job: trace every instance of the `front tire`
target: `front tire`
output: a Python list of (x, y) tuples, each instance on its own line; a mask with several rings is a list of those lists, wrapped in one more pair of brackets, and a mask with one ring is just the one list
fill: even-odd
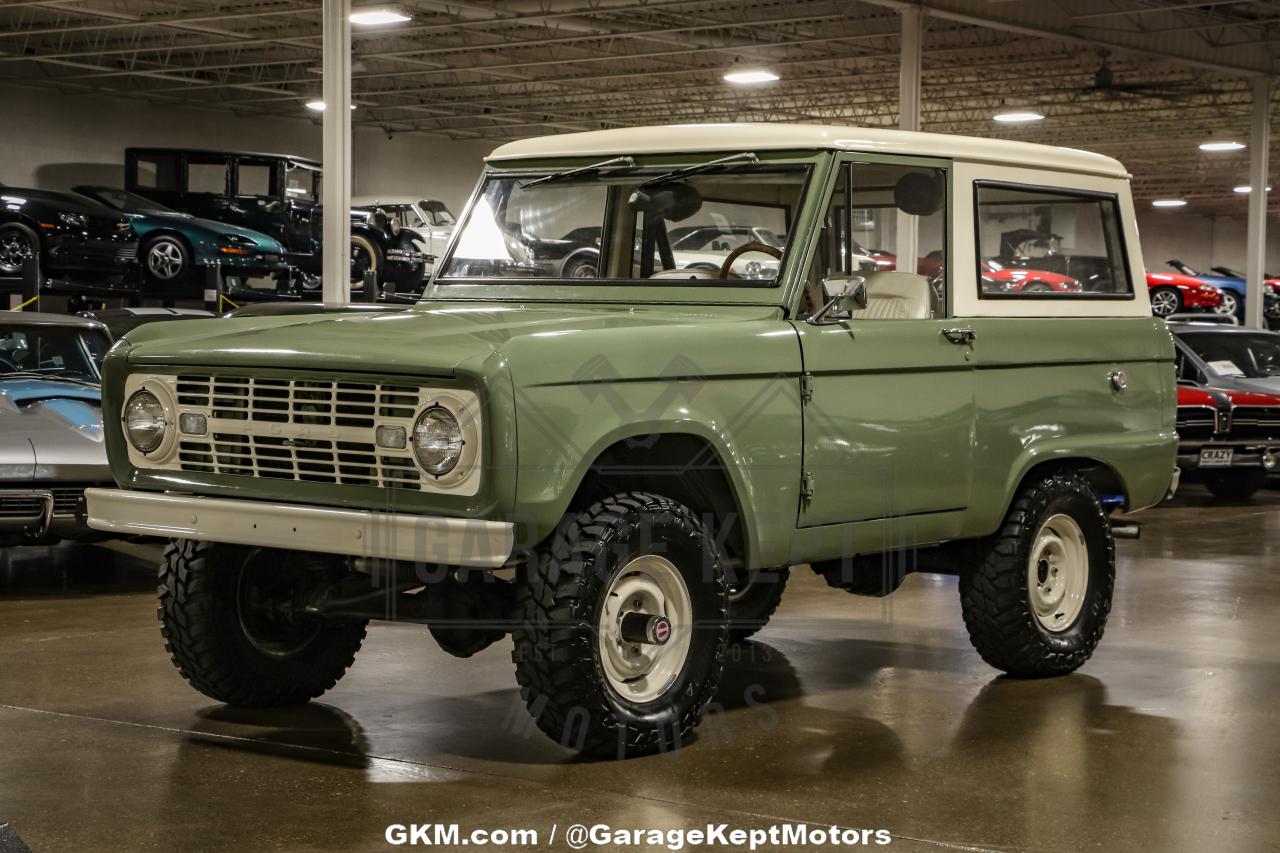
[(191, 252), (180, 239), (169, 235), (161, 235), (145, 243), (139, 251), (141, 266), (148, 283), (157, 287), (172, 287), (184, 283), (190, 275), (192, 268)]
[(1069, 674), (1088, 660), (1101, 638), (1111, 606), (1115, 574), (1114, 543), (1103, 508), (1091, 485), (1075, 472), (1061, 471), (1039, 476), (1023, 485), (997, 534), (985, 543), (983, 560), (959, 578), (964, 620), (973, 644), (986, 663), (1015, 677), (1042, 677)]
[(175, 666), (196, 690), (220, 702), (241, 707), (268, 707), (298, 704), (314, 699), (333, 687), (351, 664), (365, 636), (366, 620), (324, 618), (302, 612), (303, 595), (316, 584), (334, 582), (346, 572), (345, 560), (323, 555), (174, 539), (166, 548), (159, 575), (161, 633)]
[(1205, 475), (1204, 482), (1207, 489), (1219, 500), (1242, 501), (1250, 498), (1264, 486), (1267, 474), (1262, 468), (1229, 471)]
[[(669, 499), (647, 493), (623, 493), (601, 500), (576, 516), (566, 517), (529, 569), (518, 596), (519, 627), (514, 631), (514, 661), (521, 694), (538, 727), (552, 739), (576, 751), (600, 757), (626, 758), (679, 747), (687, 740), (717, 690), (727, 646), (728, 593), (720, 556), (713, 539), (689, 509)], [(640, 621), (667, 626), (647, 640), (629, 639), (627, 627), (638, 614)]]
[(744, 641), (765, 627), (780, 603), (789, 575), (788, 566), (770, 570), (741, 570), (730, 573), (729, 586), (730, 641), (736, 644)]
[(1176, 287), (1159, 287), (1150, 290), (1150, 302), (1153, 315), (1160, 317), (1167, 317), (1178, 313), (1182, 307), (1182, 299)]
[(0, 274), (8, 276), (16, 276), (22, 273), (23, 266), (27, 259), (35, 256), (39, 248), (39, 239), (35, 232), (21, 223), (9, 223), (0, 228)]
[(350, 285), (363, 284), (365, 272), (372, 272), (376, 283), (382, 283), (384, 262), (381, 249), (368, 238), (360, 234), (354, 234), (351, 238), (351, 262)]

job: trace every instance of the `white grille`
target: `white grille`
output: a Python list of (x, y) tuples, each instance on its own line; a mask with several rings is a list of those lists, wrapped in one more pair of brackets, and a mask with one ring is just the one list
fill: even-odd
[[(181, 415), (204, 415), (208, 427), (205, 435), (178, 433), (173, 444), (137, 461), (140, 467), (211, 474), (426, 491), (456, 491), (474, 495), (475, 488), (466, 489), (479, 457), (477, 418), (478, 400), (471, 392), (435, 390), (401, 382), (367, 382), (331, 379), (183, 373), (173, 376), (130, 376), (129, 393), (137, 388), (162, 386), (178, 410), (172, 427), (178, 429)], [(415, 461), (411, 446), (392, 448), (376, 446), (375, 435), (378, 427), (401, 427), (411, 439), (415, 420), (426, 407), (443, 404), (458, 417), (464, 432), (464, 455), (457, 468), (441, 479), (424, 473)]]

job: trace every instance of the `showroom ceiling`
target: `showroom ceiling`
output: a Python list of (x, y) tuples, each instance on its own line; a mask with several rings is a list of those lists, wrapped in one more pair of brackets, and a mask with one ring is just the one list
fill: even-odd
[[(397, 26), (353, 29), (355, 121), (394, 133), (412, 132), (496, 142), (515, 137), (646, 123), (743, 120), (812, 121), (893, 127), (897, 120), (899, 0), (513, 0), (501, 3), (404, 0), (394, 4), (411, 19)], [(1103, 151), (1121, 158), (1134, 171), (1139, 199), (1175, 195), (1243, 213), (1245, 197), (1231, 188), (1247, 183), (1248, 151), (1204, 154), (1197, 145), (1209, 140), (1249, 140), (1252, 77), (1280, 73), (1280, 2), (1220, 0), (1036, 0), (929, 0), (925, 19), (923, 115), (925, 130), (1018, 138)], [(311, 116), (304, 105), (320, 95), (320, 1), (304, 0), (0, 0), (0, 81), (52, 86), (64, 92), (141, 98), (155, 103), (215, 106), (244, 115)], [(732, 86), (721, 78), (733, 65), (770, 68), (780, 80), (755, 87)], [(1029, 108), (1044, 113), (1046, 120), (1018, 127), (995, 124), (994, 113)]]

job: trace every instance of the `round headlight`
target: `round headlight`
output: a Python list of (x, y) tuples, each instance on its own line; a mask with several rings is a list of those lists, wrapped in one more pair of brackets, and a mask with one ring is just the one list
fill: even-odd
[(123, 419), (126, 436), (133, 447), (144, 453), (149, 453), (159, 447), (164, 439), (168, 425), (164, 406), (154, 394), (145, 390), (140, 390), (131, 396), (124, 407)]
[(424, 411), (415, 424), (413, 432), (413, 448), (416, 459), (427, 472), (438, 477), (448, 473), (456, 466), (460, 458), (464, 441), (460, 425), (454, 415), (447, 409), (441, 406), (434, 406)]

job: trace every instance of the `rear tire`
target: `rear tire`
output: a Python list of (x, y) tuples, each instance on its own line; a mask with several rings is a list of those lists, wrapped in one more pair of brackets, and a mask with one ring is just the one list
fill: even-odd
[(1245, 469), (1205, 475), (1204, 482), (1207, 489), (1219, 500), (1241, 501), (1249, 499), (1265, 485), (1267, 474), (1262, 468), (1255, 469)]
[[(789, 567), (783, 567), (776, 569), (742, 571), (746, 583), (738, 584), (735, 576), (729, 579), (729, 637), (731, 642), (736, 644), (744, 641), (765, 627), (779, 605), (789, 577)], [(738, 575), (737, 571), (729, 575)]]
[(301, 613), (302, 595), (315, 584), (337, 581), (347, 570), (345, 560), (324, 555), (174, 539), (166, 548), (159, 575), (159, 618), (168, 653), (184, 678), (198, 691), (218, 701), (241, 707), (269, 707), (305, 703), (332, 688), (351, 664), (366, 634), (366, 620), (332, 619)]
[[(727, 644), (728, 593), (720, 556), (713, 539), (688, 508), (657, 495), (634, 492), (607, 497), (575, 516), (566, 517), (530, 568), (516, 599), (520, 624), (513, 633), (513, 659), (520, 691), (537, 726), (552, 739), (575, 751), (600, 757), (625, 758), (676, 748), (686, 741), (717, 691)], [(665, 641), (639, 643), (621, 638), (624, 612), (657, 615), (669, 620)]]
[(960, 590), (964, 620), (973, 644), (986, 663), (1016, 677), (1060, 676), (1076, 670), (1091, 656), (1103, 633), (1112, 601), (1115, 574), (1114, 543), (1102, 505), (1089, 483), (1075, 472), (1061, 471), (1038, 476), (1022, 486), (998, 532), (985, 545), (985, 556), (978, 565), (960, 576)]

